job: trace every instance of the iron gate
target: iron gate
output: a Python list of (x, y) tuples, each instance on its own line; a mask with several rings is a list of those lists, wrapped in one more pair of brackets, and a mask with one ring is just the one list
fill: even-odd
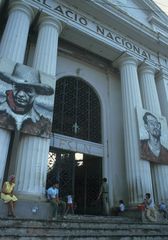
[(49, 154), (49, 159), (47, 179), (47, 188), (57, 179), (60, 183), (60, 195), (62, 199), (66, 200), (66, 196), (69, 194), (73, 194), (75, 204), (77, 207), (75, 212), (79, 214), (97, 214), (95, 215), (101, 214), (102, 208), (102, 203), (96, 201), (98, 194), (101, 182), (102, 176), (101, 174), (102, 170), (101, 162), (102, 162), (101, 158), (89, 155), (83, 155), (83, 159), (76, 160), (74, 152), (57, 149), (52, 148)]
[[(101, 130), (101, 108), (99, 99), (93, 88), (82, 79), (78, 77), (67, 76), (57, 80), (56, 85), (53, 121), (52, 129), (53, 133), (57, 133), (97, 143), (102, 143)], [(77, 153), (54, 148), (51, 148), (49, 155), (49, 161), (47, 181), (47, 188), (51, 185), (54, 180), (59, 180), (60, 184), (60, 193), (62, 198), (65, 198), (70, 192), (74, 197), (74, 201), (76, 202), (77, 206), (76, 212), (81, 214), (90, 213), (98, 214), (100, 209), (100, 203), (96, 203), (102, 176), (102, 160), (101, 158), (84, 154), (82, 160), (75, 157)]]

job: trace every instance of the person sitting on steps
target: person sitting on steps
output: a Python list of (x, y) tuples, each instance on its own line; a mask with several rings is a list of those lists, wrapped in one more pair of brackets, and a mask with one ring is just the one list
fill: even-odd
[(158, 221), (157, 220), (157, 213), (155, 209), (154, 203), (151, 197), (151, 194), (150, 193), (146, 193), (145, 196), (144, 202), (145, 206), (145, 214), (146, 218), (152, 222)]
[(163, 217), (166, 219), (168, 219), (168, 210), (166, 205), (163, 200), (159, 203), (159, 212), (162, 213), (163, 213)]
[(65, 211), (66, 207), (66, 203), (59, 198), (59, 182), (57, 181), (55, 181), (50, 188), (48, 188), (47, 192), (47, 196), (48, 200), (50, 203), (52, 207), (52, 220), (57, 220), (58, 209), (62, 210), (61, 211), (61, 217), (64, 218)]
[(15, 204), (18, 199), (17, 198), (13, 193), (14, 188), (15, 184), (15, 177), (16, 176), (12, 175), (10, 176), (8, 181), (4, 182), (2, 189), (1, 195), (1, 199), (7, 204), (8, 208), (8, 217), (16, 217), (15, 214)]

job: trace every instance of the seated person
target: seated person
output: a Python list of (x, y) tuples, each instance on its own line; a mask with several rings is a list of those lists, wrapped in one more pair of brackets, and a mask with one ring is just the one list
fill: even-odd
[(168, 212), (166, 204), (162, 201), (161, 202), (159, 205), (159, 212), (162, 213), (163, 213), (163, 217), (166, 218), (168, 218)]
[(47, 193), (47, 197), (52, 207), (52, 220), (56, 220), (57, 219), (58, 209), (62, 210), (60, 212), (62, 217), (64, 217), (66, 207), (66, 203), (64, 201), (60, 200), (59, 195), (59, 183), (57, 180), (49, 189), (48, 187)]
[(155, 209), (154, 203), (151, 197), (151, 194), (150, 193), (146, 193), (145, 196), (144, 202), (145, 206), (145, 214), (147, 219), (153, 222), (157, 221), (157, 213)]
[(125, 210), (125, 204), (123, 200), (120, 200), (119, 203), (119, 212), (124, 212)]
[(15, 214), (15, 204), (17, 200), (17, 198), (13, 193), (14, 188), (15, 184), (15, 177), (16, 176), (12, 175), (10, 176), (8, 181), (4, 182), (2, 189), (1, 195), (1, 199), (7, 204), (8, 208), (8, 216), (11, 217), (16, 217)]
[(115, 208), (114, 209), (114, 213), (117, 217), (121, 212), (122, 214), (125, 210), (125, 204), (123, 200), (119, 200), (119, 206)]

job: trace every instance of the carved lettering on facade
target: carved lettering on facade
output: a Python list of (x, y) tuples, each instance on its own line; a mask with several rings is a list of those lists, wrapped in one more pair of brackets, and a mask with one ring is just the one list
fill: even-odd
[(81, 144), (76, 141), (66, 140), (61, 139), (61, 141), (60, 139), (57, 145), (57, 147), (73, 151), (79, 151), (84, 152), (90, 154), (91, 154), (91, 146), (86, 144), (85, 143)]
[(136, 54), (140, 55), (145, 58), (148, 59), (150, 59), (151, 58), (149, 53), (146, 51), (137, 46), (133, 45), (135, 44), (122, 37), (104, 28), (99, 25), (98, 24), (96, 29), (97, 33), (114, 42), (124, 47), (124, 48), (133, 52)]
[(127, 50), (148, 60), (149, 60), (153, 61), (149, 52), (136, 45), (131, 41), (125, 38), (125, 37), (105, 28), (85, 17), (80, 15), (80, 14), (71, 9), (67, 8), (67, 7), (55, 2), (56, 1), (42, 0), (32, 0), (33, 2), (40, 3), (43, 5), (44, 9), (49, 9), (62, 17), (71, 21), (71, 22), (79, 24), (86, 28), (86, 29), (96, 33), (96, 34), (100, 35), (106, 39), (111, 41), (119, 46), (121, 46)]
[(51, 139), (51, 146), (52, 146), (56, 148), (68, 150), (75, 152), (79, 152), (91, 155), (99, 156), (102, 157), (104, 153), (103, 152), (103, 146), (102, 144), (92, 143), (88, 143), (87, 141), (83, 140), (76, 140), (75, 138), (64, 136), (58, 134), (54, 134), (54, 135)]

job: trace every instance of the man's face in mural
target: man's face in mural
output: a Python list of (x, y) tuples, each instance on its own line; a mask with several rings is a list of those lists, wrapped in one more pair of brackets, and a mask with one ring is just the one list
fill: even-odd
[(151, 135), (156, 138), (159, 139), (161, 135), (161, 125), (159, 121), (158, 123), (158, 121), (154, 116), (150, 115), (147, 116), (147, 117), (145, 126), (147, 131), (148, 131), (149, 135)]
[(15, 84), (13, 88), (13, 92), (15, 104), (20, 107), (24, 107), (28, 106), (32, 104), (35, 98), (36, 94), (35, 90), (34, 88), (30, 86), (26, 86)]

